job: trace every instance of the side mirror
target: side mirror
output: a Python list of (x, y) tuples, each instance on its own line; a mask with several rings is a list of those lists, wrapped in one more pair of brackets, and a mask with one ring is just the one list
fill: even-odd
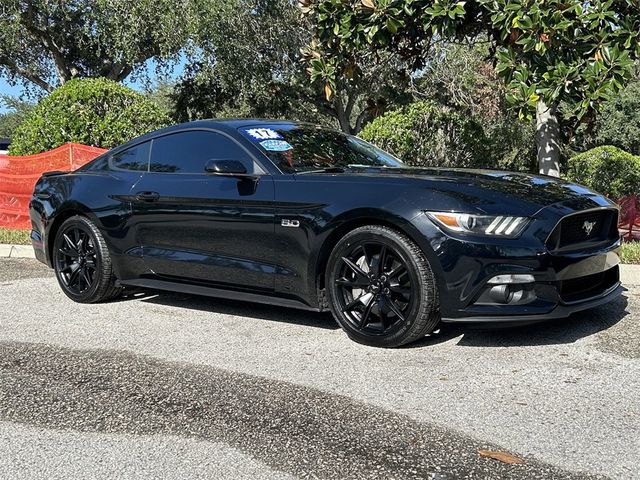
[(230, 176), (241, 176), (247, 174), (247, 170), (242, 162), (235, 160), (209, 160), (206, 164), (204, 169), (206, 173)]

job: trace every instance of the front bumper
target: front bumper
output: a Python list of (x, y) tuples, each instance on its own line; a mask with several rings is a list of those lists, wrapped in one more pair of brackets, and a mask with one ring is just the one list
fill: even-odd
[[(550, 251), (539, 237), (545, 237), (535, 224), (533, 230), (537, 235), (524, 236), (518, 239), (473, 239), (455, 236), (441, 231), (427, 220), (420, 225), (421, 232), (430, 244), (425, 249), (433, 266), (439, 291), (441, 315), (444, 322), (481, 323), (527, 323), (567, 317), (573, 313), (611, 302), (623, 292), (619, 279), (619, 253), (621, 241), (617, 238), (581, 250), (563, 251)], [(489, 292), (494, 285), (488, 282), (497, 276), (511, 276), (528, 279), (527, 283), (513, 283), (514, 290), (523, 289), (522, 301), (494, 301)]]
[(455, 318), (441, 318), (444, 323), (507, 323), (511, 324), (524, 323), (530, 323), (534, 322), (565, 318), (574, 313), (590, 309), (610, 302), (620, 296), (624, 290), (619, 282), (606, 291), (599, 297), (572, 304), (559, 304), (551, 311), (547, 313), (527, 315), (528, 314), (514, 315), (498, 315), (471, 316)]

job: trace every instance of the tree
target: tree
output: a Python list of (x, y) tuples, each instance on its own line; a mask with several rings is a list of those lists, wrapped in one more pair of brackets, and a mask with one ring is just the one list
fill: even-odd
[(55, 148), (68, 142), (80, 143), (105, 148), (111, 148), (144, 134), (167, 125), (169, 120), (165, 113), (153, 102), (141, 94), (117, 82), (101, 78), (99, 79), (73, 79), (57, 89), (39, 103), (15, 131), (9, 151), (10, 155), (23, 155), (36, 154)]
[(640, 57), (640, 11), (636, 0), (545, 0), (482, 0), (468, 1), (444, 0), (306, 0), (304, 8), (315, 26), (316, 50), (322, 61), (313, 63), (313, 78), (322, 78), (330, 88), (347, 72), (354, 57), (364, 52), (394, 52), (417, 69), (424, 67), (425, 58), (433, 45), (442, 41), (488, 39), (497, 72), (505, 81), (508, 101), (518, 112), (520, 118), (537, 118), (538, 159), (541, 173), (559, 174), (558, 124), (557, 113), (562, 107), (562, 118), (575, 124), (592, 122), (602, 102), (620, 91), (631, 74), (634, 59)]
[(492, 65), (487, 59), (490, 55), (487, 45), (483, 43), (473, 45), (454, 43), (438, 43), (430, 49), (425, 67), (417, 74), (412, 75), (412, 94), (418, 98), (425, 100), (435, 100), (440, 104), (472, 115), (487, 121), (494, 121), (506, 114), (505, 88), (504, 83), (497, 75)]
[(385, 61), (370, 61), (372, 56), (363, 56), (357, 64), (364, 73), (358, 81), (339, 79), (335, 82), (335, 88), (326, 91), (322, 80), (309, 84), (303, 55), (314, 55), (310, 50), (301, 51), (311, 42), (311, 27), (292, 0), (226, 0), (222, 2), (203, 2), (208, 6), (200, 11), (200, 24), (195, 42), (202, 55), (187, 66), (186, 75), (176, 87), (177, 119), (184, 120), (215, 116), (285, 117), (294, 119), (336, 124), (345, 132), (358, 133), (365, 123), (390, 106), (406, 101), (408, 77), (403, 71), (402, 63), (392, 55), (386, 55)]
[(160, 69), (170, 62), (186, 44), (195, 14), (195, 7), (190, 0), (78, 0), (70, 1), (42, 0), (0, 0), (0, 74), (15, 82), (22, 81), (25, 85), (36, 86), (49, 92), (73, 78), (82, 77), (102, 77), (116, 81), (122, 81), (152, 58), (156, 60)]
[(2, 96), (0, 99), (0, 104), (4, 104), (8, 110), (7, 112), (0, 114), (0, 137), (12, 138), (14, 132), (19, 125), (29, 114), (35, 106), (33, 103), (9, 96)]
[(476, 167), (479, 162), (487, 160), (489, 153), (482, 125), (473, 117), (456, 112), (433, 101), (416, 102), (400, 110), (388, 112), (372, 121), (361, 133), (361, 137), (393, 153), (408, 164), (416, 166), (467, 167)]
[(603, 104), (601, 111), (592, 128), (580, 128), (572, 140), (571, 146), (574, 150), (581, 151), (598, 146), (612, 145), (636, 155), (640, 155), (640, 79), (635, 79), (617, 96)]

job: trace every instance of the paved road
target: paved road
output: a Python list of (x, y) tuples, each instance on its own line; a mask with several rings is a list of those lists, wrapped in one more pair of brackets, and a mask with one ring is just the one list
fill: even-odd
[[(409, 349), (381, 350), (360, 346), (348, 340), (327, 315), (167, 293), (144, 292), (131, 299), (100, 305), (78, 305), (64, 298), (50, 272), (32, 260), (2, 259), (0, 267), (0, 478), (23, 479), (88, 478), (267, 478), (423, 478), (447, 480), (461, 478), (640, 478), (640, 326), (638, 322), (640, 286), (629, 285), (626, 296), (613, 304), (562, 322), (512, 330), (487, 331), (449, 328)], [(525, 465), (509, 465), (478, 456), (478, 448), (500, 449), (526, 458)]]

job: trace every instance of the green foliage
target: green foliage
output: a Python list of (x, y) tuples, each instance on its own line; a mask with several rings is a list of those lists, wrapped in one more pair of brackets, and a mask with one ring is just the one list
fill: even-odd
[(410, 165), (427, 166), (496, 168), (515, 170), (530, 170), (535, 157), (532, 127), (510, 120), (500, 118), (487, 122), (466, 112), (459, 112), (431, 101), (413, 103), (402, 109), (389, 112), (377, 118), (364, 128), (360, 136), (384, 149), (388, 150)]
[(25, 230), (2, 228), (0, 226), (0, 244), (19, 245), (31, 245), (30, 230)]
[(362, 138), (371, 142), (382, 148), (390, 151), (410, 165), (425, 166), (477, 166), (487, 155), (484, 133), (480, 123), (471, 118), (442, 107), (433, 102), (416, 102), (403, 109), (387, 113), (374, 120), (361, 133)]
[(612, 145), (636, 155), (640, 155), (640, 79), (636, 79), (630, 83), (617, 95), (603, 104), (601, 112), (598, 116), (593, 129), (580, 128), (571, 146), (576, 150), (581, 151), (601, 145)]
[(289, 0), (227, 0), (220, 2), (205, 2), (207, 8), (201, 11), (197, 37), (195, 41), (201, 54), (187, 66), (186, 73), (177, 86), (176, 93), (177, 121), (214, 117), (284, 117), (296, 120), (306, 120), (338, 126), (345, 132), (357, 133), (364, 124), (383, 110), (406, 100), (408, 76), (403, 74), (400, 61), (389, 55), (379, 61), (367, 56), (362, 56), (348, 67), (349, 74), (337, 80), (330, 91), (325, 90), (325, 84), (321, 81), (310, 84), (306, 64), (303, 60), (310, 42), (312, 29), (307, 20), (301, 17), (296, 3)]
[(493, 67), (487, 60), (489, 53), (486, 45), (464, 45), (443, 43), (436, 45), (430, 50), (427, 65), (414, 80), (415, 89), (413, 94), (420, 98), (430, 99), (463, 115), (472, 117), (482, 125), (488, 154), (482, 161), (481, 165), (510, 170), (525, 171), (535, 171), (536, 150), (535, 145), (535, 129), (531, 122), (514, 120), (506, 105), (504, 84), (497, 76)]
[(308, 82), (299, 82), (304, 75), (304, 66), (299, 61), (300, 49), (310, 41), (309, 28), (300, 17), (297, 7), (290, 0), (226, 0), (221, 2), (203, 2), (207, 6), (201, 13), (195, 41), (201, 51), (199, 58), (192, 59), (185, 69), (185, 74), (176, 86), (174, 98), (176, 103), (176, 121), (182, 121), (215, 117), (292, 117), (296, 119), (310, 119), (314, 117), (309, 107), (313, 91)]
[(498, 78), (492, 64), (486, 60), (490, 53), (485, 45), (463, 45), (452, 43), (439, 43), (430, 49), (425, 67), (418, 74), (414, 74), (415, 93), (418, 97), (434, 100), (441, 104), (452, 107), (457, 110), (464, 110), (484, 119), (494, 119), (506, 114), (505, 101), (505, 90), (503, 82)]
[(10, 149), (10, 155), (24, 155), (40, 153), (57, 147), (68, 142), (73, 142), (105, 148), (111, 148), (145, 133), (167, 125), (169, 120), (162, 110), (142, 95), (118, 83), (104, 79), (71, 80), (40, 102), (27, 118), (16, 130)]
[(486, 167), (515, 171), (524, 171), (534, 173), (538, 173), (537, 151), (535, 135), (535, 126), (532, 122), (517, 121), (506, 115), (501, 115), (493, 120), (483, 121), (485, 138), (489, 154), (484, 163)]
[(636, 156), (612, 146), (601, 146), (570, 158), (568, 162), (567, 177), (571, 180), (586, 186), (594, 190), (605, 194), (614, 199), (618, 199), (624, 196), (640, 192), (640, 157)]
[(4, 104), (9, 110), (5, 113), (0, 114), (0, 137), (12, 138), (14, 132), (18, 126), (28, 115), (33, 109), (35, 105), (29, 102), (21, 100), (17, 98), (8, 96), (0, 97), (0, 104)]
[(621, 262), (625, 264), (640, 264), (640, 242), (636, 241), (631, 242), (624, 242), (621, 249), (620, 256)]
[(176, 85), (175, 83), (162, 80), (160, 80), (151, 85), (146, 87), (143, 92), (146, 98), (153, 103), (169, 117), (173, 116), (176, 109), (176, 103), (174, 98)]
[(413, 59), (415, 67), (422, 67), (432, 44), (437, 41), (456, 39), (476, 39), (481, 34), (488, 36), (497, 62), (496, 70), (506, 83), (508, 100), (522, 118), (532, 119), (537, 103), (542, 100), (548, 105), (566, 104), (568, 110), (563, 113), (565, 118), (591, 119), (599, 104), (621, 90), (631, 74), (634, 59), (640, 55), (640, 10), (635, 0), (549, 0), (544, 2), (529, 0), (479, 0), (473, 1), (439, 0), (318, 0), (303, 2), (316, 28), (318, 58), (311, 61), (314, 78), (321, 78), (330, 84), (345, 74), (345, 68), (354, 57), (381, 50), (395, 52), (405, 59)]
[(0, 0), (0, 73), (11, 81), (34, 85), (50, 92), (57, 86), (73, 78), (103, 77), (120, 82), (136, 70), (140, 73), (146, 61), (153, 58), (157, 67), (161, 68), (176, 60), (179, 52), (185, 47), (193, 29), (194, 22), (198, 18), (197, 7), (200, 2), (196, 0), (81, 0), (67, 1), (37, 0)]

